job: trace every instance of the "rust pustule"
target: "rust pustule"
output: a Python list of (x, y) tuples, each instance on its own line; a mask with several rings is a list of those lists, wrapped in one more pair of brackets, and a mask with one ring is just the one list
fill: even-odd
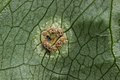
[(53, 27), (49, 28), (43, 31), (41, 35), (42, 35), (43, 39), (42, 37), (42, 44), (44, 47), (45, 48), (49, 51), (51, 52), (55, 52), (61, 48), (65, 43), (67, 43), (68, 40), (67, 39), (66, 35), (63, 30), (62, 28), (56, 28)]

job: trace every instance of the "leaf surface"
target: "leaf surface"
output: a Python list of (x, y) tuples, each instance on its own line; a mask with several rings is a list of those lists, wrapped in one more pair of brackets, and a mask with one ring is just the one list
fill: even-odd
[[(120, 0), (0, 0), (0, 80), (119, 80), (120, 78), (120, 8), (119, 10), (120, 4)], [(40, 36), (42, 31), (53, 25), (56, 27), (62, 27), (68, 38), (68, 43), (61, 48), (58, 52), (54, 53), (50, 56), (46, 53), (45, 49), (42, 48), (41, 43), (41, 38)]]

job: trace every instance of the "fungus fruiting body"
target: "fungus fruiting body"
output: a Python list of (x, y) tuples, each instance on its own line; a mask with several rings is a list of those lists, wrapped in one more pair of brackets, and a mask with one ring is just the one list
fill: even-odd
[(55, 52), (61, 48), (66, 42), (67, 44), (67, 38), (65, 34), (66, 33), (64, 33), (62, 28), (56, 28), (53, 27), (49, 28), (43, 31), (41, 35), (42, 35), (43, 39), (42, 37), (42, 44), (44, 47), (45, 48), (49, 51), (51, 52)]
[[(63, 22), (59, 16), (56, 16), (53, 21), (53, 18), (47, 18), (43, 20), (39, 23), (34, 30), (33, 38), (32, 42), (33, 40), (33, 46), (32, 46), (34, 49), (35, 53), (41, 57), (44, 57), (44, 55), (46, 58), (50, 58), (49, 57), (53, 59), (56, 59), (59, 55), (59, 58), (63, 57), (68, 56), (69, 51), (69, 47), (70, 49), (71, 45), (74, 46), (71, 44), (70, 43), (75, 41), (72, 30), (70, 30), (66, 32), (65, 32), (70, 26), (70, 25), (69, 21), (65, 20)], [(45, 56), (46, 55), (44, 54), (49, 54), (47, 55)]]

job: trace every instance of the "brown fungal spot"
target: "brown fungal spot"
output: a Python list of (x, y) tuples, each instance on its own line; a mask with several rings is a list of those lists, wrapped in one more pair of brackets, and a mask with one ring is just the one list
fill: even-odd
[(58, 50), (66, 43), (67, 43), (67, 38), (65, 34), (66, 33), (64, 33), (62, 28), (52, 28), (54, 27), (47, 29), (42, 32), (43, 40), (42, 38), (42, 43), (45, 48), (51, 52), (54, 52)]

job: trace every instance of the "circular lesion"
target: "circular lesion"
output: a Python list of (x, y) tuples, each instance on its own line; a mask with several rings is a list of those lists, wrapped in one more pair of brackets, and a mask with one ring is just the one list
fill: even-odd
[(68, 41), (65, 33), (64, 32), (62, 28), (56, 28), (52, 27), (47, 29), (41, 32), (43, 33), (40, 35), (42, 35), (42, 39), (41, 39), (43, 47), (49, 51), (51, 52), (55, 52), (61, 48), (66, 42), (67, 44), (67, 40)]

